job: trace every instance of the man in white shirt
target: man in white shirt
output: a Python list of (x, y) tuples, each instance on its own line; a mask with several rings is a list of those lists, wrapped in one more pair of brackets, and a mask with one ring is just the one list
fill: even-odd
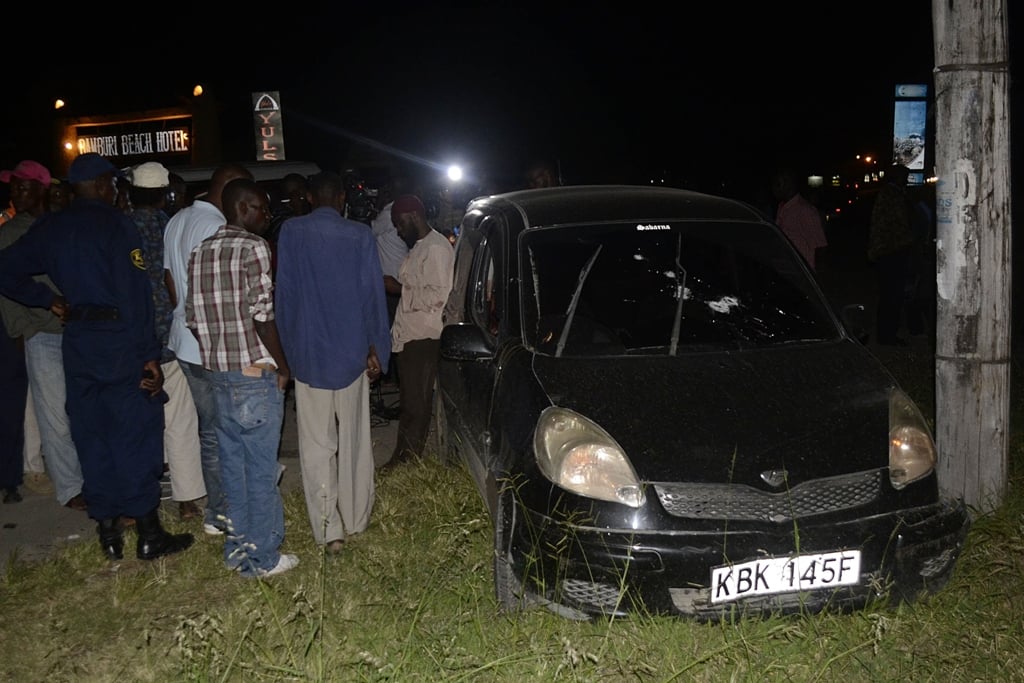
[[(225, 184), (237, 178), (254, 178), (242, 164), (228, 163), (220, 166), (214, 171), (208, 192), (175, 214), (167, 224), (164, 236), (164, 263), (165, 275), (175, 308), (167, 345), (175, 354), (190, 389), (198, 417), (202, 473), (207, 495), (206, 507), (204, 513), (204, 531), (212, 536), (224, 533), (227, 508), (220, 477), (217, 439), (215, 429), (215, 404), (209, 370), (203, 368), (198, 341), (185, 322), (185, 304), (188, 292), (188, 264), (191, 253), (199, 243), (216, 232), (226, 221), (222, 208), (222, 194)], [(165, 417), (169, 423), (177, 418), (169, 414)]]
[[(399, 235), (392, 220), (393, 197), (404, 194), (410, 183), (404, 176), (395, 176), (388, 187), (384, 188), (382, 194), (387, 200), (371, 223), (371, 230), (376, 239), (379, 261), (384, 276), (390, 276), (397, 281), (399, 271), (409, 251), (409, 247)], [(400, 296), (397, 292), (386, 292), (389, 324), (393, 323)]]
[(441, 332), (443, 327), (442, 314), (453, 283), (454, 250), (447, 238), (427, 224), (425, 206), (416, 195), (404, 195), (395, 200), (391, 213), (396, 230), (410, 249), (396, 279), (385, 275), (385, 288), (390, 291), (397, 290), (401, 296), (392, 327), (392, 348), (401, 378), (399, 387), (400, 413), (396, 446), (388, 465), (421, 456), (429, 429), (434, 385), (438, 368)]

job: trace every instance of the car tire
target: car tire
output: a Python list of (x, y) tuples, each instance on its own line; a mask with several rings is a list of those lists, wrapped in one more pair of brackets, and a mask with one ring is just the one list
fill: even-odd
[(501, 611), (513, 613), (522, 611), (536, 602), (534, 599), (527, 595), (520, 580), (516, 575), (512, 563), (512, 556), (509, 544), (514, 523), (515, 505), (512, 490), (499, 493), (494, 518), (495, 522), (494, 535), (494, 578), (496, 597)]
[(450, 434), (443, 399), (439, 390), (435, 389), (433, 405), (433, 417), (431, 433), (428, 440), (436, 456), (441, 464), (449, 466), (456, 464), (457, 460), (454, 456), (452, 444), (450, 442)]

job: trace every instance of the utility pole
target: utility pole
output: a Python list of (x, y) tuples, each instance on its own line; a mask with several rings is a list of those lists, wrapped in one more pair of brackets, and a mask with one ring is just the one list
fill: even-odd
[(964, 500), (975, 513), (991, 512), (1004, 501), (1008, 477), (1011, 322), (1011, 225), (1008, 27), (1006, 0), (932, 0), (935, 67), (937, 206), (937, 257), (936, 438), (939, 455), (939, 485), (945, 494)]

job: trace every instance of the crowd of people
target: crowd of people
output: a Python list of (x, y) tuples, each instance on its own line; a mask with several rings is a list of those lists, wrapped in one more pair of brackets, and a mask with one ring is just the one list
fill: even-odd
[(0, 483), (5, 503), (19, 503), (24, 485), (94, 519), (102, 552), (111, 562), (124, 559), (124, 530), (136, 528), (136, 556), (146, 561), (186, 550), (195, 541), (192, 533), (168, 533), (161, 523), (161, 481), (170, 480), (170, 495), (182, 521), (195, 520), (206, 535), (223, 536), (224, 566), (244, 576), (273, 576), (299, 565), (297, 555), (280, 552), (285, 530), (278, 458), (285, 392), (294, 390), (302, 481), (312, 538), (329, 553), (340, 553), (347, 539), (368, 529), (373, 508), (375, 467), (370, 430), (370, 387), (386, 380), (399, 388), (398, 441), (386, 468), (421, 457), (429, 428), (443, 311), (451, 287), (454, 256), (453, 233), (463, 214), (454, 196), (429, 221), (421, 190), (398, 174), (382, 189), (370, 221), (353, 220), (347, 211), (345, 178), (334, 172), (284, 178), (277, 206), (242, 163), (223, 163), (213, 171), (207, 192), (188, 202), (183, 182), (156, 160), (121, 169), (96, 153), (75, 157), (62, 181), (37, 161), (25, 160), (0, 176), (10, 187), (10, 207), (0, 228), (0, 374), (6, 379), (0, 453)]

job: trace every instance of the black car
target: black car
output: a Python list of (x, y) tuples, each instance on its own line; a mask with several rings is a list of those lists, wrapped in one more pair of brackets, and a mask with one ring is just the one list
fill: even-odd
[(571, 618), (649, 613), (710, 617), (858, 608), (876, 600), (911, 600), (942, 587), (954, 569), (971, 520), (962, 502), (940, 498), (936, 475), (936, 449), (927, 423), (912, 400), (830, 307), (804, 262), (775, 225), (741, 202), (678, 189), (622, 186), (580, 186), (511, 192), (470, 201), (457, 243), (455, 279), (442, 335), (436, 411), (443, 456), (465, 463), (494, 521), (494, 576), (499, 604), (510, 610), (540, 604)]

